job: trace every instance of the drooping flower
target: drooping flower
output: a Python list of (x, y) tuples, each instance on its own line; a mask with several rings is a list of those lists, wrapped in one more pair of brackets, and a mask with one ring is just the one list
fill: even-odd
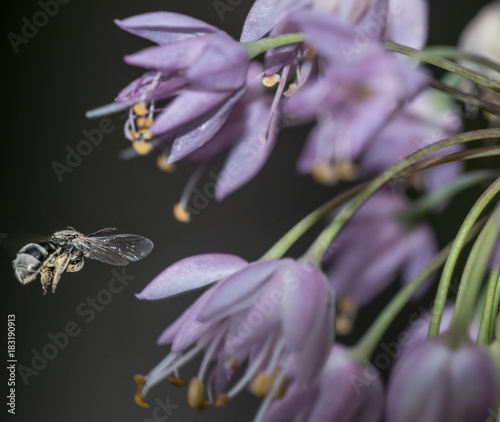
[[(453, 107), (453, 102), (446, 95), (433, 91), (425, 91), (408, 104), (371, 139), (364, 150), (359, 160), (360, 176), (369, 177), (380, 173), (412, 153), (432, 143), (459, 133), (462, 128), (460, 113)], [(455, 180), (463, 167), (461, 161), (437, 166), (411, 176), (410, 181), (419, 188), (423, 184), (430, 191), (438, 190)], [(438, 155), (449, 154), (460, 150), (461, 146), (453, 146), (440, 151)]]
[[(288, 390), (283, 399), (275, 401), (266, 413), (263, 422), (313, 422), (317, 421), (348, 422), (378, 422), (382, 417), (384, 406), (384, 393), (380, 375), (374, 367), (367, 369), (358, 362), (349, 357), (347, 348), (336, 344), (331, 350), (330, 354), (323, 370), (314, 384), (309, 387), (302, 387), (294, 384)], [(365, 377), (366, 372), (370, 373), (370, 380)]]
[(495, 366), (491, 357), (487, 351), (477, 346), (468, 345), (455, 349), (450, 348), (440, 340), (430, 340), (416, 347), (409, 353), (403, 355), (394, 368), (389, 382), (387, 398), (387, 422), (408, 422), (412, 421), (431, 422), (451, 421), (462, 422), (484, 422), (496, 408), (499, 392)]
[(297, 167), (301, 173), (312, 173), (319, 179), (328, 183), (335, 183), (339, 177), (353, 178), (339, 170), (344, 163), (351, 163), (357, 159), (372, 139), (393, 116), (404, 103), (416, 95), (425, 85), (427, 78), (425, 74), (402, 61), (396, 60), (393, 54), (386, 51), (377, 43), (370, 43), (354, 52), (346, 49), (356, 37), (355, 30), (330, 16), (313, 12), (302, 11), (293, 16), (298, 26), (305, 33), (307, 42), (314, 47), (324, 62), (325, 74), (303, 85), (287, 102), (285, 111), (293, 116), (308, 120), (317, 119), (317, 125), (311, 132)]
[[(167, 142), (172, 143), (169, 161), (174, 163), (210, 140), (225, 122), (234, 105), (244, 94), (249, 60), (247, 50), (223, 31), (196, 19), (170, 12), (155, 12), (136, 16), (116, 22), (122, 29), (159, 44), (126, 57), (125, 61), (130, 64), (148, 69), (148, 72), (125, 88), (117, 97), (116, 101), (126, 107), (130, 107), (130, 115), (125, 127), (125, 135), (133, 141), (143, 143), (154, 138), (159, 143)], [(120, 107), (115, 104), (109, 109), (113, 111)], [(106, 112), (105, 108), (97, 113)]]
[[(316, 266), (287, 259), (260, 262), (249, 264), (236, 257), (216, 254), (191, 257), (174, 264), (157, 277), (137, 296), (141, 299), (156, 300), (209, 284), (217, 279), (222, 279), (211, 287), (160, 336), (159, 344), (171, 344), (171, 353), (145, 377), (138, 377), (136, 400), (140, 405), (145, 405), (143, 398), (151, 387), (169, 377), (175, 383), (179, 379), (178, 370), (203, 349), (205, 354), (197, 376), (192, 379), (188, 391), (188, 401), (191, 406), (201, 409), (210, 404), (221, 406), (247, 386), (258, 396), (264, 396), (276, 385), (284, 386), (291, 381), (304, 385), (311, 384), (322, 369), (333, 341), (334, 309), (333, 293), (325, 276)], [(226, 389), (237, 368), (241, 367), (247, 363), (245, 372), (232, 388)], [(208, 367), (211, 362), (216, 363), (207, 376)], [(205, 384), (209, 385), (206, 399)]]
[(430, 263), (437, 250), (435, 239), (431, 228), (422, 223), (410, 227), (403, 217), (408, 205), (400, 195), (389, 190), (384, 190), (377, 193), (363, 205), (337, 237), (325, 256), (324, 264), (327, 274), (339, 300), (339, 310), (345, 307), (346, 320), (339, 318), (337, 328), (343, 330), (339, 324), (345, 324), (345, 331), (348, 332), (350, 328), (349, 320), (355, 316), (356, 309), (366, 305), (395, 280), (396, 276), (400, 273), (403, 284), (409, 282)]

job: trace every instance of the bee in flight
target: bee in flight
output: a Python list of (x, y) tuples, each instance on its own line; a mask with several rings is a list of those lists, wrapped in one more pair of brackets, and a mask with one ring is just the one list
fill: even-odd
[(130, 262), (139, 260), (147, 256), (153, 248), (153, 241), (141, 236), (130, 234), (122, 234), (99, 236), (98, 235), (116, 230), (116, 228), (106, 228), (86, 236), (69, 226), (67, 229), (57, 232), (47, 241), (42, 241), (28, 244), (19, 251), (13, 263), (15, 274), (19, 281), (24, 284), (32, 282), (40, 272), (43, 291), (45, 295), (49, 285), (52, 281), (52, 292), (55, 292), (62, 273), (79, 271), (84, 266), (84, 258), (94, 259), (111, 265), (124, 266)]

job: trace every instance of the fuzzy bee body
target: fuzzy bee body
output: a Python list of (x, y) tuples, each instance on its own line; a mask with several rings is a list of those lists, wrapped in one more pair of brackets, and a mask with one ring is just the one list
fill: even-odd
[(130, 262), (142, 259), (153, 249), (153, 243), (145, 237), (130, 234), (103, 236), (96, 235), (115, 230), (115, 228), (106, 228), (86, 236), (72, 228), (69, 228), (55, 233), (50, 240), (27, 244), (18, 253), (13, 263), (15, 274), (19, 281), (24, 284), (31, 282), (40, 274), (44, 295), (52, 281), (52, 292), (55, 292), (58, 283), (63, 272), (77, 272), (84, 266), (84, 258), (89, 258), (113, 265), (126, 265)]

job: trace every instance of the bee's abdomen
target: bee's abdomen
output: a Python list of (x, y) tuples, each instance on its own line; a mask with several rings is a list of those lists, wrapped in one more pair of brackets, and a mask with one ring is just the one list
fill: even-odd
[(16, 276), (21, 283), (27, 283), (33, 280), (40, 271), (45, 262), (51, 258), (58, 249), (56, 245), (51, 242), (39, 242), (37, 243), (31, 243), (23, 247), (18, 253), (15, 260), (13, 261), (13, 265)]

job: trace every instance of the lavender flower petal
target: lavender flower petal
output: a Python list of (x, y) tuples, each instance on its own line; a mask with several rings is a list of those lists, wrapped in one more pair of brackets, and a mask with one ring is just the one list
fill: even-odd
[(161, 273), (152, 281), (146, 287), (143, 291), (136, 295), (139, 299), (154, 300), (165, 298), (190, 290), (202, 287), (221, 279), (243, 268), (249, 264), (246, 261), (239, 257), (233, 255), (221, 254), (204, 254), (190, 257), (177, 262), (170, 266)]
[(202, 36), (207, 34), (221, 32), (215, 27), (197, 19), (181, 14), (170, 12), (152, 12), (134, 16), (123, 20), (115, 20), (115, 23), (122, 29), (140, 37), (150, 40), (158, 44), (164, 44)]

